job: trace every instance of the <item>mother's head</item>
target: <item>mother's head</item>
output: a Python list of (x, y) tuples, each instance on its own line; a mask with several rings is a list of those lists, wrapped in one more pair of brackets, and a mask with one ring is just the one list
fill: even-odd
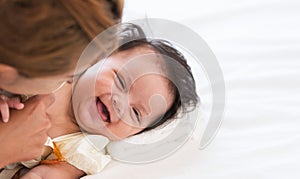
[[(44, 93), (48, 93), (57, 88), (65, 81), (71, 79), (78, 60), (83, 50), (93, 38), (107, 28), (119, 22), (122, 14), (123, 0), (113, 0), (109, 1), (103, 0), (0, 0), (0, 87), (14, 93), (40, 94)], [(82, 66), (82, 71), (94, 63), (97, 59), (92, 59)], [(109, 42), (115, 42), (110, 39)], [(110, 44), (113, 46), (117, 44)]]
[[(104, 135), (112, 139), (122, 139), (135, 134), (152, 129), (173, 118), (178, 112), (180, 107), (182, 112), (186, 112), (194, 108), (198, 102), (198, 97), (196, 93), (194, 78), (184, 56), (169, 43), (163, 40), (142, 38), (138, 40), (134, 40), (124, 44), (114, 53), (106, 59), (100, 62), (100, 69), (95, 80), (95, 89), (94, 96), (86, 97), (87, 101), (84, 101), (73, 110), (78, 113), (77, 121), (81, 128), (87, 132)], [(89, 70), (78, 82), (79, 85), (83, 80), (89, 81)], [(90, 114), (97, 115), (92, 118)]]

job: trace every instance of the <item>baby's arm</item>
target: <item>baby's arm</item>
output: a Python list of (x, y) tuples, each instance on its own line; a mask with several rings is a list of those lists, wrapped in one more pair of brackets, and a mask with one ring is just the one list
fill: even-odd
[(4, 122), (8, 122), (9, 118), (9, 108), (17, 109), (20, 110), (24, 108), (24, 105), (21, 101), (19, 97), (15, 97), (9, 98), (3, 95), (0, 95), (0, 111), (3, 123)]
[(36, 167), (35, 167), (26, 173), (21, 179), (54, 179), (52, 178), (59, 179), (77, 179), (85, 175), (86, 174), (82, 171), (71, 165), (66, 162), (60, 162), (56, 164), (42, 165), (40, 165)]

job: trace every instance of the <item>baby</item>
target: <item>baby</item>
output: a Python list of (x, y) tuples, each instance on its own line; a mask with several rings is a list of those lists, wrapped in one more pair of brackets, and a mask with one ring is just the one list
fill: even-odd
[[(48, 144), (53, 148), (59, 150), (52, 150), (48, 148), (43, 155), (39, 159), (21, 163), (25, 166), (32, 169), (23, 173), (24, 170), (15, 170), (21, 168), (20, 164), (11, 165), (1, 172), (0, 175), (13, 171), (10, 176), (23, 175), (23, 178), (78, 178), (87, 174), (94, 174), (100, 171), (109, 162), (110, 158), (105, 152), (105, 147), (110, 140), (120, 140), (136, 134), (150, 130), (162, 124), (166, 121), (171, 119), (178, 113), (179, 109), (183, 112), (187, 112), (195, 107), (198, 102), (198, 97), (196, 93), (194, 78), (184, 56), (165, 40), (140, 38), (124, 44), (108, 57), (104, 59), (89, 69), (75, 82), (72, 97), (72, 84), (67, 83), (59, 90), (55, 94), (55, 101), (48, 111), (52, 124), (49, 135), (54, 143), (53, 146), (51, 140)], [(76, 98), (76, 96), (84, 94), (83, 98)]]

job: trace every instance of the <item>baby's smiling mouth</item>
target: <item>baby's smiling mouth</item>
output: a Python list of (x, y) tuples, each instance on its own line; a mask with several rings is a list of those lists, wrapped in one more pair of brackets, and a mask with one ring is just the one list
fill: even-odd
[(107, 108), (103, 102), (101, 101), (99, 97), (97, 97), (96, 100), (96, 104), (98, 112), (100, 115), (100, 116), (104, 122), (109, 122), (110, 124), (110, 114)]

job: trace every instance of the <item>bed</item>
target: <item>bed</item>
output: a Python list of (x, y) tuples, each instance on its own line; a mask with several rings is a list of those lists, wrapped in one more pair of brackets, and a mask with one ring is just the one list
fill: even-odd
[(198, 91), (202, 101), (201, 108), (202, 113), (197, 120), (197, 125), (191, 137), (178, 149), (170, 155), (159, 160), (142, 164), (135, 164), (113, 160), (100, 174), (83, 177), (87, 179), (102, 178), (117, 179), (121, 178), (136, 179), (160, 178), (167, 179), (195, 178), (210, 179), (228, 178), (233, 179), (261, 179), (280, 179), (284, 178), (295, 179), (300, 178), (300, 76), (300, 2), (296, 0), (279, 1), (275, 0), (230, 0), (226, 1), (218, 0), (205, 1), (201, 0), (196, 1), (190, 0), (181, 1), (177, 0), (154, 0), (150, 1), (144, 0), (125, 0), (124, 22), (141, 18), (160, 18), (175, 21), (186, 26), (200, 35), (207, 43), (217, 59), (225, 81), (225, 107), (220, 126), (211, 140), (204, 145), (201, 144), (206, 127), (208, 126), (212, 100), (211, 101), (212, 92), (209, 83), (205, 83), (205, 76), (200, 73), (197, 77), (198, 85)]

